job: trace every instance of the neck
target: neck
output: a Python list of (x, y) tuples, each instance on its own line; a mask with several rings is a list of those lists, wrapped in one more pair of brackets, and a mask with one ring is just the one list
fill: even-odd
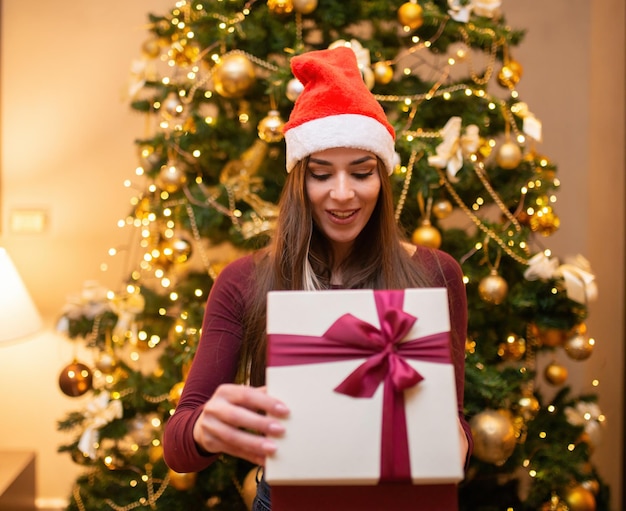
[(342, 275), (340, 271), (334, 270), (333, 269), (330, 280), (330, 285), (333, 286), (341, 286), (343, 282)]

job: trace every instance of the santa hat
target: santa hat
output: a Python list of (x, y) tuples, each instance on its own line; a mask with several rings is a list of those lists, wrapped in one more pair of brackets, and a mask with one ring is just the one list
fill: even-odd
[(341, 46), (333, 49), (313, 51), (292, 58), (291, 65), (294, 76), (305, 86), (297, 99), (288, 121), (283, 128), (286, 145), (286, 162), (287, 172), (291, 171), (298, 161), (313, 153), (336, 147), (351, 147), (373, 152), (382, 160), (390, 175), (395, 167), (396, 156), (394, 147), (395, 133), (387, 118), (383, 109), (364, 83), (353, 49)]

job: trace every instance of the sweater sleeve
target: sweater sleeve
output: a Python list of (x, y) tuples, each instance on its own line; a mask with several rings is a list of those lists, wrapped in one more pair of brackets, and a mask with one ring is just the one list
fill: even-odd
[(457, 261), (450, 255), (442, 251), (419, 247), (412, 258), (426, 268), (433, 285), (447, 288), (450, 314), (451, 332), (451, 352), (455, 373), (458, 416), (468, 441), (468, 451), (466, 459), (466, 468), (467, 468), (473, 447), (473, 443), (470, 426), (465, 417), (464, 409), (465, 357), (465, 346), (467, 334), (467, 326), (468, 318), (466, 293), (462, 270)]
[(204, 314), (201, 337), (178, 404), (174, 413), (166, 423), (163, 438), (164, 459), (170, 468), (181, 473), (196, 472), (205, 468), (215, 460), (218, 456), (201, 452), (193, 439), (193, 427), (202, 410), (203, 405), (213, 394), (220, 384), (233, 382), (236, 376), (242, 339), (243, 323), (247, 293), (250, 288), (250, 280), (253, 274), (253, 261), (251, 256), (246, 256), (231, 263), (224, 268), (214, 283), (209, 295)]

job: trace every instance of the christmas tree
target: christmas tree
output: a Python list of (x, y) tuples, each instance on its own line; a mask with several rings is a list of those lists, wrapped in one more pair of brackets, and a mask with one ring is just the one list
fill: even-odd
[(147, 131), (136, 140), (138, 160), (135, 179), (143, 183), (122, 223), (129, 230), (128, 279), (115, 290), (106, 290), (91, 282), (64, 307), (60, 328), (75, 342), (84, 341), (94, 354), (92, 362), (75, 360), (61, 371), (59, 385), (69, 397), (92, 393), (90, 404), (59, 421), (60, 428), (74, 434), (72, 442), (59, 448), (86, 468), (72, 492), (70, 509), (196, 509), (233, 510), (249, 508), (254, 490), (253, 466), (225, 456), (201, 474), (178, 474), (165, 467), (160, 450), (161, 431), (179, 398), (197, 344), (206, 297), (221, 268), (239, 256), (264, 245), (272, 232), (285, 171), (282, 127), (302, 87), (288, 67), (292, 55), (343, 44), (354, 49), (366, 84), (380, 101), (397, 131), (398, 164), (391, 178), (396, 191), (396, 219), (414, 243), (449, 251), (461, 264), (466, 280), (469, 309), (466, 368), (466, 410), (476, 442), (467, 476), (459, 487), (462, 510), (581, 510), (608, 509), (608, 491), (590, 460), (604, 418), (593, 395), (574, 395), (567, 385), (567, 368), (554, 360), (540, 374), (537, 360), (563, 349), (572, 360), (583, 361), (592, 354), (594, 342), (585, 329), (588, 306), (596, 291), (593, 273), (582, 255), (561, 261), (546, 248), (546, 239), (560, 227), (554, 197), (559, 185), (556, 164), (540, 153), (541, 123), (517, 91), (524, 65), (514, 59), (514, 48), (523, 42), (524, 31), (509, 27), (499, 0), (205, 0), (179, 0), (169, 13), (149, 15), (150, 27), (131, 75), (132, 108), (146, 117)]

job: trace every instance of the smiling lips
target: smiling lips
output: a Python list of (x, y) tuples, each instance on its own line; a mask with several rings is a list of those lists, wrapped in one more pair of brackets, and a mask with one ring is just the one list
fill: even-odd
[(327, 210), (328, 213), (333, 220), (338, 221), (345, 221), (355, 216), (359, 209), (354, 209), (352, 210)]

